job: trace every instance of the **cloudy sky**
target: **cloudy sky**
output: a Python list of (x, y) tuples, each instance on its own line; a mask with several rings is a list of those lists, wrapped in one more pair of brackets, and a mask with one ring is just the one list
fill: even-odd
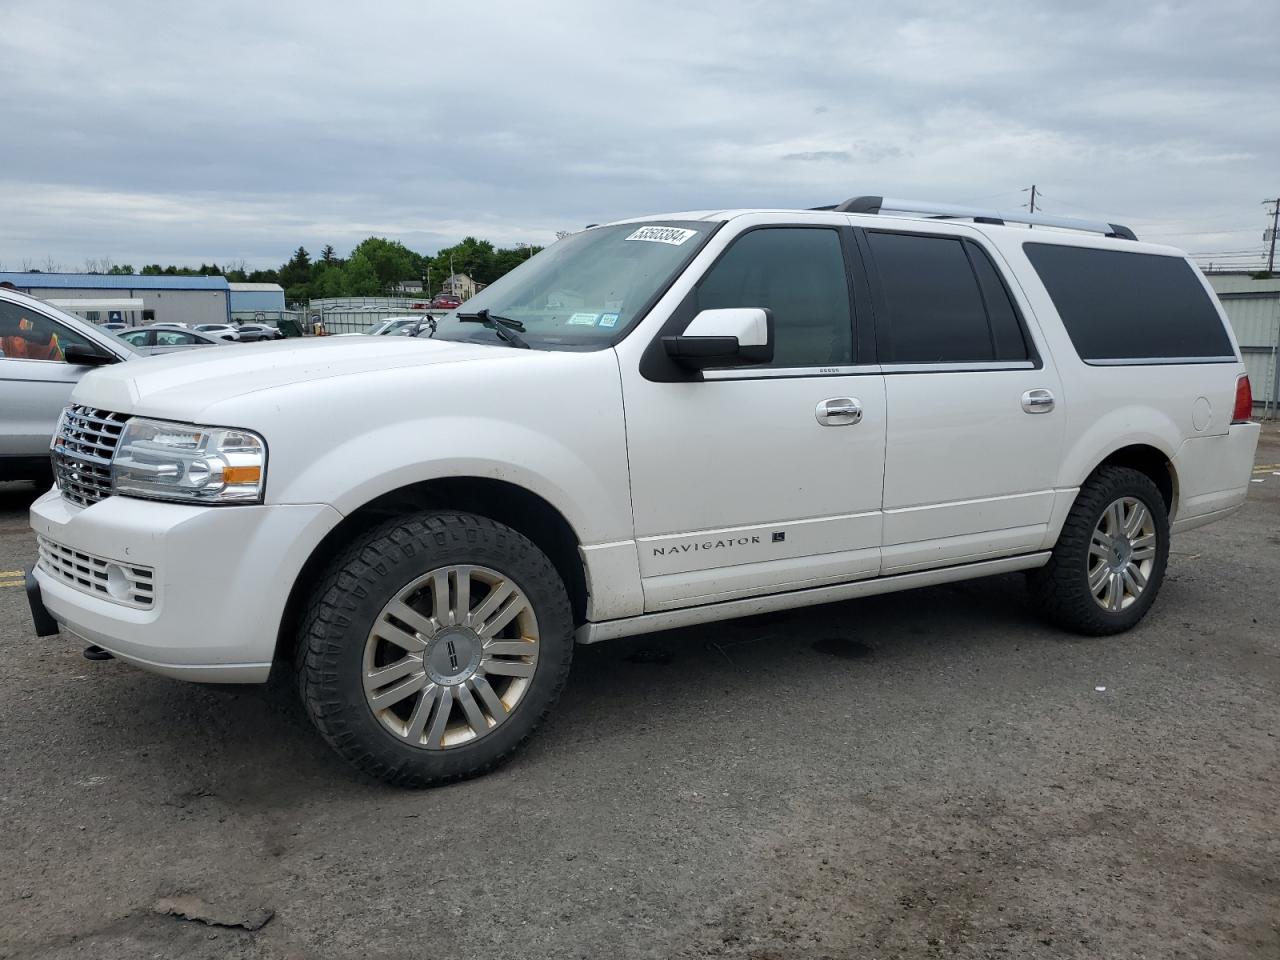
[(994, 0), (981, 3), (704, 0), (629, 2), (443, 3), (424, 0), (198, 2), (0, 0), (0, 265), (84, 269), (85, 261), (280, 264), (295, 247), (334, 244), (341, 254), (367, 235), (385, 235), (427, 253), (471, 233), (502, 243), (549, 241), (557, 230), (648, 212), (724, 206), (812, 206), (864, 192), (1016, 207), (1037, 182), (1048, 212), (1102, 216), (1130, 224), (1143, 236), (1199, 251), (1262, 251), (1263, 199), (1280, 195), (1280, 84), (1273, 0), (1178, 3)]

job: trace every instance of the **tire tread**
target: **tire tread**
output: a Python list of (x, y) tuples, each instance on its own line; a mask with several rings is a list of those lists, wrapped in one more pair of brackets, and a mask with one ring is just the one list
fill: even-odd
[[(336, 662), (348, 642), (355, 602), (391, 571), (398, 559), (420, 558), (433, 547), (442, 548), (463, 544), (492, 543), (518, 561), (531, 560), (542, 588), (553, 597), (554, 610), (539, 610), (539, 619), (573, 625), (569, 599), (555, 568), (535, 544), (511, 528), (479, 515), (449, 512), (426, 512), (390, 520), (352, 543), (331, 562), (314, 591), (301, 621), (298, 648), (298, 690), (304, 706), (317, 730), (336, 752), (369, 776), (396, 786), (415, 787), (442, 785), (489, 772), (523, 747), (553, 708), (567, 680), (573, 652), (572, 636), (563, 644), (559, 662), (546, 664), (558, 674), (550, 696), (533, 719), (512, 717), (507, 723), (523, 722), (527, 727), (520, 738), (498, 753), (469, 763), (456, 762), (462, 758), (441, 752), (443, 772), (428, 774), (409, 762), (396, 763), (387, 751), (377, 751), (353, 726), (342, 698)], [(539, 667), (549, 651), (545, 645), (539, 652)]]

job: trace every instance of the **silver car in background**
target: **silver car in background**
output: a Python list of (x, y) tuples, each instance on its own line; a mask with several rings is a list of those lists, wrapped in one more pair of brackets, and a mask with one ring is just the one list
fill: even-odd
[(78, 380), (94, 366), (128, 360), (142, 355), (137, 349), (110, 333), (42, 301), (8, 288), (0, 288), (0, 480), (44, 480), (50, 476), (49, 444), (59, 416)]
[(225, 345), (232, 341), (196, 330), (180, 329), (158, 325), (152, 325), (130, 329), (116, 334), (117, 337), (146, 354), (156, 354), (182, 351), (192, 347), (203, 347)]

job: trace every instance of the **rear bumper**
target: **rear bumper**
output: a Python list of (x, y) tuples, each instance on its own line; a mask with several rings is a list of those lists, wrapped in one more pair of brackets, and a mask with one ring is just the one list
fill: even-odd
[(154, 600), (147, 609), (126, 605), (71, 583), (38, 566), (32, 573), (44, 610), (68, 632), (154, 673), (203, 682), (262, 683), (269, 673), (285, 604), (299, 569), (322, 538), (342, 517), (327, 504), (215, 507), (160, 503), (116, 496), (86, 508), (74, 507), (53, 489), (31, 507), (31, 524), (36, 533), (73, 550), (123, 564), (144, 565), (155, 570)]
[(1227, 434), (1189, 439), (1183, 442), (1172, 462), (1178, 482), (1178, 505), (1173, 518), (1172, 531), (1178, 533), (1224, 518), (1238, 510), (1247, 496), (1260, 430), (1259, 423), (1232, 424)]

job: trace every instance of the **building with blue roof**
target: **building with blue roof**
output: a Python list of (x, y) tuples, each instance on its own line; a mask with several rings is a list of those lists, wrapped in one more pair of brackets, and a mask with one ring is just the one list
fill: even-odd
[[(179, 322), (192, 326), (205, 323), (229, 323), (231, 315), (230, 286), (225, 277), (154, 275), (111, 275), (78, 273), (0, 272), (0, 283), (44, 300), (57, 301), (62, 308), (81, 315), (93, 322), (106, 322), (112, 313), (128, 313), (120, 319), (138, 324), (158, 322)], [(112, 310), (110, 301), (134, 301), (133, 307)], [(76, 300), (86, 301), (82, 310), (75, 307)], [(135, 307), (138, 300), (142, 302), (141, 310)]]

